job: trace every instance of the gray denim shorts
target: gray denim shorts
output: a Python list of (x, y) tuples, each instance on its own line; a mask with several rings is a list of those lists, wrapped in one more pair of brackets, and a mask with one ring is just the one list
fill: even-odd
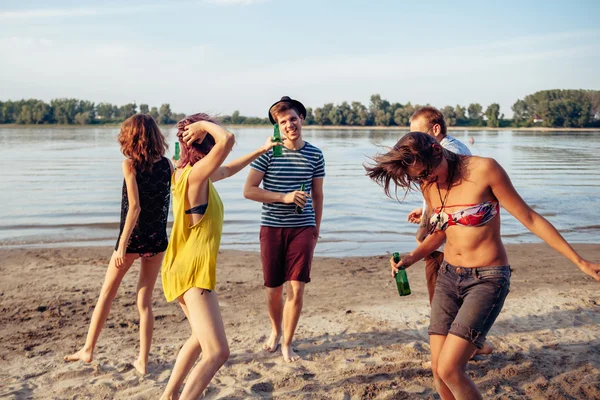
[(437, 281), (431, 307), (431, 317), (428, 331), (430, 335), (445, 335), (451, 334), (463, 338), (481, 349), (488, 333), (500, 312), (510, 288), (510, 266), (501, 266), (474, 268), (455, 267), (444, 261), (439, 269)]

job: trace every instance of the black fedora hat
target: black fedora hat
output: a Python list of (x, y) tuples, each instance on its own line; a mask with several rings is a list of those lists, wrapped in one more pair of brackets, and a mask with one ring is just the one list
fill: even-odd
[(283, 96), (280, 100), (276, 102), (269, 108), (269, 112), (268, 113), (270, 122), (275, 126), (276, 122), (271, 113), (271, 109), (276, 105), (279, 103), (284, 102), (291, 103), (296, 108), (300, 111), (300, 116), (301, 114), (302, 118), (306, 118), (306, 110), (303, 104), (300, 102), (296, 100), (292, 99), (288, 96)]

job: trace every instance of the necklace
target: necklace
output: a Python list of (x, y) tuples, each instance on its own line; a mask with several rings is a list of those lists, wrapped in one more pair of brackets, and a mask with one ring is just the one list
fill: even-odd
[(453, 171), (451, 171), (449, 178), (447, 182), (447, 190), (443, 200), (442, 198), (438, 182), (436, 182), (436, 186), (441, 204), (440, 210), (440, 214), (442, 212), (444, 208), (450, 191), (452, 186), (453, 175)]

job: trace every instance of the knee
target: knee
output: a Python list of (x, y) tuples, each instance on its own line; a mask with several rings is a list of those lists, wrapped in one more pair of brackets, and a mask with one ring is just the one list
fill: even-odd
[(443, 363), (436, 366), (437, 368), (434, 369), (434, 378), (436, 376), (447, 384), (451, 384), (459, 382), (461, 374), (465, 371), (458, 365), (446, 364)]
[(300, 293), (295, 293), (291, 292), (287, 294), (287, 301), (291, 303), (292, 305), (297, 306), (302, 306), (303, 302), (303, 293), (299, 292)]
[(151, 313), (152, 311), (152, 303), (151, 299), (141, 296), (137, 298), (137, 307), (140, 314), (144, 314)]
[(215, 351), (208, 355), (206, 356), (210, 359), (211, 363), (213, 363), (219, 365), (219, 367), (223, 365), (229, 359), (230, 355), (230, 350), (227, 344), (224, 346), (219, 348)]

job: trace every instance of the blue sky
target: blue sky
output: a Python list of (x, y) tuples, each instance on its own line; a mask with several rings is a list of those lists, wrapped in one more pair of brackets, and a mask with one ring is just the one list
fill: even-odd
[(302, 100), (306, 106), (316, 107), (328, 102), (359, 101), (367, 105), (371, 94), (378, 93), (391, 102), (429, 104), (439, 107), (477, 102), (485, 106), (498, 101), (504, 114), (511, 115), (510, 106), (518, 99), (539, 90), (561, 88), (600, 90), (600, 1), (432, 1), (424, 2), (392, 0), (300, 1), (279, 0), (129, 1), (73, 1), (0, 0), (0, 100), (28, 98), (50, 99), (64, 96), (122, 105), (132, 101), (154, 105), (169, 103), (174, 111), (189, 113), (202, 111), (226, 115), (238, 109), (243, 115), (265, 116), (268, 106), (284, 94)]

